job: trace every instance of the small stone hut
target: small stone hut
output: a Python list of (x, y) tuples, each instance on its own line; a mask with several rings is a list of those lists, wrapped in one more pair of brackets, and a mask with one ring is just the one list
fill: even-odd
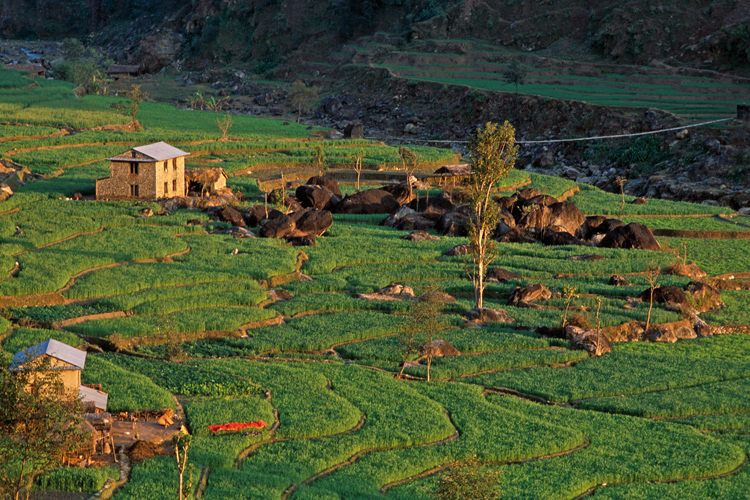
[(188, 192), (194, 192), (201, 195), (207, 194), (212, 195), (222, 188), (226, 188), (226, 182), (228, 177), (224, 169), (220, 168), (206, 169), (194, 168), (185, 170), (185, 174)]
[(186, 194), (184, 159), (190, 154), (163, 142), (137, 147), (111, 158), (107, 158), (110, 162), (111, 176), (96, 180), (96, 200), (153, 200), (182, 196)]

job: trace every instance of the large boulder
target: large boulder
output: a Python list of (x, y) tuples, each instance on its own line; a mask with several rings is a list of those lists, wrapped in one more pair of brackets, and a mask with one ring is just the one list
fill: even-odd
[(420, 348), (420, 351), (423, 356), (430, 356), (433, 358), (449, 356), (458, 356), (462, 353), (445, 340), (436, 339)]
[(607, 234), (616, 228), (625, 226), (625, 223), (617, 219), (613, 219), (602, 216), (588, 216), (582, 228), (584, 238), (590, 238), (598, 234)]
[(246, 225), (245, 219), (241, 213), (235, 209), (231, 207), (226, 207), (219, 211), (215, 214), (219, 220), (230, 223), (234, 226), (241, 227), (245, 227)]
[(510, 280), (523, 279), (521, 275), (511, 272), (501, 268), (490, 268), (487, 273), (487, 280), (494, 281), (502, 283)]
[(472, 253), (472, 249), (470, 244), (460, 244), (453, 247), (444, 253), (445, 256), (456, 256), (467, 255)]
[(336, 179), (330, 178), (322, 175), (318, 175), (312, 177), (307, 180), (306, 185), (312, 185), (321, 186), (325, 188), (335, 195), (341, 198), (342, 196), (338, 183)]
[[(688, 304), (687, 297), (683, 290), (678, 287), (672, 286), (661, 286), (653, 289), (653, 303), (659, 303), (670, 304), (676, 306), (684, 306)], [(643, 291), (640, 295), (640, 297), (643, 302), (651, 302), (652, 292), (650, 288)]]
[(403, 205), (381, 222), (381, 225), (389, 227), (393, 227), (400, 230), (407, 230), (411, 231), (420, 230), (433, 229), (435, 226), (435, 222), (424, 217), (420, 214), (405, 205)]
[(609, 286), (631, 286), (631, 283), (623, 277), (618, 275), (614, 275), (610, 278), (609, 282)]
[(654, 250), (658, 252), (661, 248), (650, 229), (646, 226), (637, 222), (633, 222), (624, 226), (618, 227), (606, 234), (599, 244), (600, 247), (613, 248)]
[(566, 339), (570, 342), (573, 349), (578, 349), (587, 351), (592, 356), (600, 356), (604, 354), (612, 352), (612, 347), (610, 342), (606, 335), (600, 330), (596, 329), (586, 330), (573, 326), (565, 326)]
[(252, 227), (260, 226), (262, 221), (266, 219), (273, 219), (283, 215), (284, 213), (273, 208), (269, 209), (263, 205), (256, 205), (249, 208), (244, 214), (244, 218), (247, 226)]
[(550, 210), (548, 226), (559, 226), (563, 228), (569, 233), (579, 238), (583, 236), (583, 226), (587, 219), (575, 204), (565, 201), (549, 205)]
[(443, 213), (435, 226), (435, 229), (445, 236), (468, 236), (468, 228), (469, 214), (468, 207), (465, 208), (459, 207), (459, 209)]
[(431, 209), (433, 211), (439, 213), (454, 210), (455, 206), (449, 195), (444, 192), (442, 192), (436, 196), (428, 197), (422, 197), (417, 200), (416, 199), (409, 203), (409, 207), (419, 212), (423, 212)]
[(310, 185), (306, 184), (298, 187), (295, 192), (296, 197), (299, 201), (303, 208), (312, 208), (331, 211), (336, 207), (341, 200), (340, 197), (326, 187), (319, 185)]
[(296, 232), (296, 225), (289, 215), (283, 213), (282, 215), (273, 219), (269, 219), (259, 230), (259, 236), (267, 238), (278, 238), (280, 239), (292, 236), (298, 236), (302, 235)]
[(331, 212), (323, 210), (319, 210), (311, 208), (307, 208), (289, 215), (295, 225), (296, 230), (306, 235), (321, 236), (333, 225), (333, 218)]
[(550, 246), (573, 245), (584, 245), (584, 242), (574, 236), (563, 227), (554, 225), (551, 225), (543, 230), (542, 237), (542, 242), (546, 245)]
[(516, 306), (527, 304), (534, 301), (541, 300), (546, 300), (552, 297), (551, 291), (543, 284), (538, 283), (536, 284), (515, 288), (509, 299), (509, 304)]
[(381, 187), (380, 189), (389, 193), (393, 196), (398, 200), (399, 204), (407, 204), (416, 199), (415, 195), (414, 190), (410, 190), (408, 182), (402, 182), (400, 183), (394, 184)]
[(321, 236), (333, 223), (333, 219), (330, 212), (310, 208), (289, 214), (284, 214), (273, 219), (268, 220), (259, 230), (260, 236), (270, 238), (285, 238), (307, 236)]
[(530, 243), (528, 244), (539, 243), (534, 237), (530, 235), (528, 229), (522, 229), (517, 227), (511, 229), (503, 236), (496, 241), (504, 243)]
[(380, 213), (389, 214), (397, 209), (400, 205), (395, 197), (385, 191), (378, 189), (372, 189), (359, 192), (345, 197), (336, 207), (336, 212), (343, 214), (376, 214)]

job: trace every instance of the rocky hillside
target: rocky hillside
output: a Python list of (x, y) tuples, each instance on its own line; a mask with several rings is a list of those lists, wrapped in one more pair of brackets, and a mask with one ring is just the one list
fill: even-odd
[(417, 39), (478, 39), (525, 51), (556, 50), (570, 58), (596, 57), (620, 63), (685, 65), (747, 74), (750, 70), (750, 2), (735, 0), (462, 0), (284, 0), (194, 0), (188, 3), (175, 0), (130, 0), (126, 2), (107, 2), (103, 0), (29, 0), (5, 3), (0, 18), (0, 35), (6, 38), (50, 38), (95, 36), (91, 39), (108, 46), (118, 62), (131, 63), (148, 58), (151, 72), (167, 62), (150, 56), (162, 46), (193, 68), (205, 68), (223, 64), (244, 64), (258, 72), (292, 63), (299, 59), (324, 61), (348, 43), (356, 43), (357, 38), (380, 32), (394, 33), (404, 44)]

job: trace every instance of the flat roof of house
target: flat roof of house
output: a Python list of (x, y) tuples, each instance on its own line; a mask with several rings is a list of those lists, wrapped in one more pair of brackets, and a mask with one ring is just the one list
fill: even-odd
[(53, 339), (49, 339), (43, 342), (16, 353), (11, 364), (11, 369), (16, 369), (27, 363), (45, 355), (52, 357), (73, 365), (71, 368), (64, 368), (56, 367), (55, 369), (84, 369), (87, 353), (62, 342)]
[[(175, 158), (187, 156), (190, 154), (172, 146), (164, 142), (159, 142), (143, 146), (132, 148), (132, 150), (149, 157), (153, 161), (163, 161)], [(129, 162), (143, 162), (144, 160), (129, 158), (122, 156), (115, 157), (107, 158), (108, 161)]]
[(92, 388), (81, 385), (79, 389), (79, 395), (82, 403), (93, 403), (97, 409), (104, 411), (107, 410), (108, 394)]

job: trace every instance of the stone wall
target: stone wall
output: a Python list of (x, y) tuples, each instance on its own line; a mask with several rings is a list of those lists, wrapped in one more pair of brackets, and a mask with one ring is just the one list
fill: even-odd
[[(111, 166), (111, 177), (96, 180), (96, 200), (154, 200), (185, 195), (184, 157), (180, 157), (162, 162), (142, 162), (132, 163), (138, 167), (138, 174), (131, 173), (131, 161), (112, 161)], [(131, 190), (131, 186), (138, 186), (138, 195), (134, 196)]]

